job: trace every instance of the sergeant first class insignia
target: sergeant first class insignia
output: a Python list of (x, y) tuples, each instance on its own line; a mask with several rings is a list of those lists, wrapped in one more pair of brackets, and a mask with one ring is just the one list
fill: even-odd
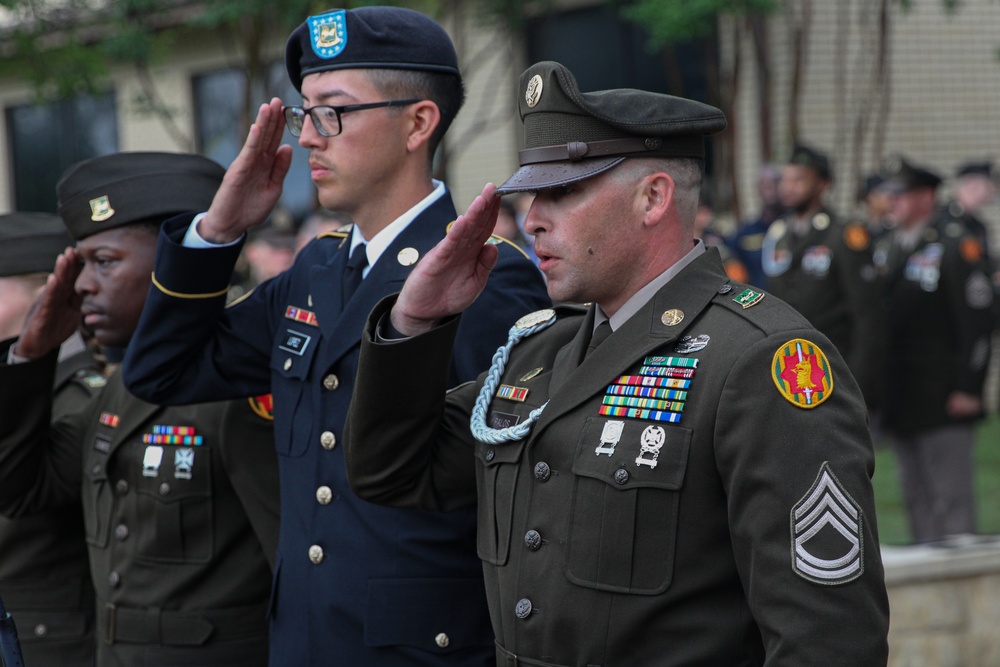
[(861, 509), (836, 478), (828, 462), (823, 462), (812, 486), (806, 494), (792, 509), (790, 515), (792, 550), (791, 548), (792, 570), (804, 579), (821, 584), (844, 584), (857, 578), (864, 572), (863, 551), (863, 515)]
[(662, 421), (675, 423), (680, 422), (693, 377), (698, 364), (698, 358), (666, 356), (647, 356), (639, 371), (639, 375), (624, 375), (608, 386), (599, 411), (600, 415), (638, 419)]
[(784, 344), (775, 352), (772, 362), (772, 378), (781, 395), (788, 401), (798, 407), (808, 409), (817, 407), (829, 398), (833, 390), (833, 377), (829, 362), (825, 354), (812, 342), (802, 339), (793, 339)]

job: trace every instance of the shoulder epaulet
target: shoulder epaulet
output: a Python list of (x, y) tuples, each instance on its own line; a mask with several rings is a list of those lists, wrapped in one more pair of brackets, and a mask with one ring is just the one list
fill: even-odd
[(329, 238), (344, 239), (351, 235), (353, 228), (353, 224), (349, 224), (336, 230), (325, 232), (315, 237), (318, 239)]
[[(509, 245), (530, 261), (530, 257), (525, 250), (515, 243), (504, 237), (494, 234), (492, 234), (486, 242), (487, 244), (496, 245), (501, 245), (505, 244)], [(454, 219), (446, 225), (445, 233), (447, 234), (455, 223)]]

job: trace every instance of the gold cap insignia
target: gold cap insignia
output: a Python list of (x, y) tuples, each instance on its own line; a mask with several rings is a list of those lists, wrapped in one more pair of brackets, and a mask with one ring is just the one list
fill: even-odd
[(526, 103), (529, 108), (534, 108), (539, 102), (542, 92), (543, 84), (541, 76), (536, 74), (529, 81), (526, 87), (525, 98)]
[(95, 222), (102, 222), (112, 217), (116, 213), (111, 206), (108, 195), (97, 197), (89, 201), (92, 213), (91, 219)]

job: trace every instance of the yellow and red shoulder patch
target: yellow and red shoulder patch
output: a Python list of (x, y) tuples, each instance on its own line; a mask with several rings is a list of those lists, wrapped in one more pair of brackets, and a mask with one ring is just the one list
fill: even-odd
[(248, 398), (249, 405), (255, 414), (262, 418), (270, 421), (274, 421), (273, 404), (273, 394), (267, 394)]
[(793, 339), (784, 344), (775, 352), (772, 363), (772, 378), (780, 394), (788, 401), (797, 407), (808, 409), (814, 408), (826, 401), (832, 394), (834, 383), (829, 360), (819, 347), (806, 339)]
[(870, 245), (870, 235), (865, 227), (859, 224), (848, 224), (844, 230), (844, 241), (847, 247), (854, 251), (862, 251), (867, 249)]
[(980, 261), (984, 255), (984, 251), (982, 245), (979, 240), (971, 236), (967, 236), (960, 242), (959, 249), (961, 255), (965, 261), (971, 264)]

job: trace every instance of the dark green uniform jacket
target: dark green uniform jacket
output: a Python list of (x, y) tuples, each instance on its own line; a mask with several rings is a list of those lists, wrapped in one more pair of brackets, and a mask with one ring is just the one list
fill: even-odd
[(784, 220), (774, 221), (765, 236), (762, 252), (763, 269), (767, 276), (767, 290), (799, 311), (814, 326), (829, 337), (844, 358), (861, 387), (870, 407), (876, 407), (881, 393), (881, 378), (878, 373), (884, 350), (884, 325), (877, 294), (870, 236), (865, 226), (855, 222), (844, 224), (825, 211), (812, 216), (809, 230), (802, 236), (795, 234)]
[[(15, 520), (0, 518), (0, 596), (17, 624), (25, 663), (30, 667), (49, 665), (64, 667), (83, 667), (92, 665), (94, 658), (94, 593), (89, 574), (81, 506), (78, 498), (76, 502), (35, 515)], [(58, 363), (52, 397), (52, 414), (54, 418), (77, 410), (106, 383), (97, 362), (89, 351), (81, 350)]]
[(876, 254), (889, 324), (889, 337), (892, 342), (884, 368), (886, 380), (885, 425), (894, 432), (907, 435), (955, 423), (945, 410), (948, 395), (956, 391), (981, 396), (986, 376), (993, 325), (994, 291), (989, 275), (989, 261), (979, 238), (960, 221), (941, 210), (912, 249), (904, 250), (897, 242), (899, 230), (881, 241)]
[(516, 344), (491, 400), (487, 422), (499, 426), (525, 422), (531, 411), (546, 406), (526, 438), (499, 445), (477, 443), (470, 434), (470, 413), (485, 377), (446, 393), (447, 361), (456, 322), (401, 342), (373, 343), (374, 328), (393, 300), (382, 301), (369, 319), (345, 444), (349, 478), (357, 493), (376, 502), (444, 510), (478, 501), (478, 542), (501, 665), (633, 667), (787, 665), (885, 665), (887, 656), (888, 605), (880, 556), (872, 488), (873, 456), (860, 390), (828, 339), (781, 301), (727, 280), (717, 252), (710, 250), (683, 270), (581, 363), (593, 326), (593, 315), (560, 311), (555, 325)]
[(173, 408), (142, 403), (124, 389), (118, 371), (111, 375), (104, 390), (81, 410), (50, 422), (50, 400), (46, 400), (55, 367), (55, 354), (41, 361), (0, 367), (0, 511), (9, 516), (19, 516), (82, 501), (91, 575), (97, 595), (97, 665), (186, 665), (265, 665), (267, 661), (266, 608), (278, 528), (278, 485), (271, 422), (256, 413), (248, 399)]

